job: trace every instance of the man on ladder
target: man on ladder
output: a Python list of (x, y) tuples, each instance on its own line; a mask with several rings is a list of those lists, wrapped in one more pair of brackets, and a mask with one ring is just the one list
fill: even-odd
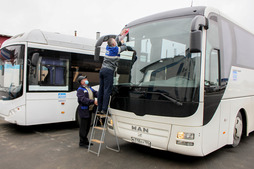
[(118, 37), (119, 41), (118, 43), (120, 47), (117, 46), (117, 42), (115, 39), (111, 38), (107, 41), (108, 44), (106, 48), (106, 52), (103, 63), (102, 62), (102, 67), (100, 71), (100, 85), (98, 99), (98, 112), (102, 114), (106, 114), (107, 112), (109, 102), (111, 93), (112, 92), (113, 82), (114, 73), (118, 65), (118, 62), (120, 58), (120, 53), (128, 49), (129, 48), (122, 43), (124, 43), (123, 39), (128, 32), (128, 30), (124, 29)]
[[(107, 42), (108, 44), (106, 48), (106, 52), (100, 73), (100, 85), (98, 97), (98, 107), (97, 111), (95, 115), (96, 119), (98, 116), (100, 120), (104, 120), (104, 124), (101, 125), (101, 127), (97, 127), (97, 122), (99, 121), (94, 120), (94, 122), (90, 138), (90, 142), (98, 143), (99, 147), (97, 152), (92, 150), (90, 145), (87, 151), (97, 154), (98, 157), (100, 153), (101, 146), (104, 142), (106, 127), (108, 115), (108, 106), (110, 102), (110, 96), (112, 91), (113, 85), (113, 79), (115, 71), (118, 65), (118, 61), (120, 60), (120, 53), (123, 51), (128, 50), (132, 50), (132, 48), (123, 44), (124, 42), (123, 40), (129, 30), (128, 29), (124, 29), (118, 37), (116, 37), (117, 40), (113, 39), (115, 38), (110, 38)], [(121, 151), (120, 150), (120, 149), (115, 129), (114, 128), (114, 133), (118, 149), (115, 149), (108, 146), (106, 146), (107, 148), (117, 152)], [(102, 131), (100, 139), (101, 140), (95, 139), (95, 132), (96, 130), (100, 130)]]

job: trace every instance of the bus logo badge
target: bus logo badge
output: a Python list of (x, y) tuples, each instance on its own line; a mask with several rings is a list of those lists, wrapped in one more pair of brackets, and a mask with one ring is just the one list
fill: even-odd
[(133, 126), (132, 124), (132, 130), (145, 133), (149, 133), (149, 129), (147, 128), (137, 126)]

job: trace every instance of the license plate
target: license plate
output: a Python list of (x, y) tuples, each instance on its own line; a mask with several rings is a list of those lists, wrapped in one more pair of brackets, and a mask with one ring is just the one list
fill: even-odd
[(150, 147), (151, 147), (151, 142), (146, 140), (140, 139), (139, 138), (131, 137), (131, 141), (134, 143), (135, 143), (143, 145)]

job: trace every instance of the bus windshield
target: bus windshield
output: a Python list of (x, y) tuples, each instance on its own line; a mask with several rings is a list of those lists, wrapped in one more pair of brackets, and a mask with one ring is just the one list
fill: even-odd
[(11, 100), (17, 98), (21, 96), (23, 92), (23, 67), (24, 61), (24, 46), (18, 45), (16, 46), (12, 46), (6, 47), (1, 49), (0, 62), (0, 100)]
[(200, 71), (200, 53), (192, 54), (189, 51), (190, 32), (191, 22), (194, 17), (178, 17), (180, 18), (175, 18), (151, 22), (135, 26), (129, 28), (129, 33), (125, 40), (127, 46), (131, 46), (135, 52), (126, 51), (121, 53), (117, 74), (114, 84), (117, 85), (127, 85), (157, 87), (173, 87), (194, 88), (199, 87)]

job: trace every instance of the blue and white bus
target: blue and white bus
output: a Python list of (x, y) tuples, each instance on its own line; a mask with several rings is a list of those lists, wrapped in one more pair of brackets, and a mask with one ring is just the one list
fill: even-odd
[[(204, 156), (226, 145), (237, 146), (243, 135), (248, 136), (254, 129), (254, 54), (253, 50), (254, 34), (244, 29), (226, 17), (217, 10), (207, 7), (190, 7), (156, 14), (136, 20), (126, 25), (129, 32), (125, 40), (127, 45), (132, 47), (136, 52), (129, 51), (122, 53), (115, 79), (110, 108), (111, 117), (108, 121), (110, 131), (114, 127), (118, 137), (122, 138), (127, 141), (148, 146), (154, 148), (194, 156)], [(96, 43), (96, 52), (99, 52), (99, 46), (110, 37), (115, 37), (111, 35), (101, 37)]]

